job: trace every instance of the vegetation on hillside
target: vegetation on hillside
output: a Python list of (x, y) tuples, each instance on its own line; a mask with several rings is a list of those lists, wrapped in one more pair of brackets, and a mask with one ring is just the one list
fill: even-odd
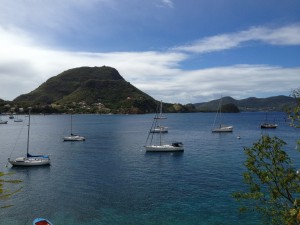
[[(239, 109), (241, 111), (286, 111), (290, 108), (292, 108), (296, 106), (297, 102), (294, 97), (282, 96), (272, 96), (274, 97), (262, 98), (257, 98), (253, 97), (245, 99), (237, 100), (231, 97), (223, 97), (222, 100), (222, 104), (232, 104), (236, 105)], [(199, 103), (194, 104), (197, 111), (208, 112), (215, 111), (217, 110), (220, 99), (211, 101), (207, 102)]]
[(221, 111), (225, 113), (239, 113), (240, 111), (236, 105), (232, 103), (228, 103), (230, 104), (225, 104), (221, 106)]

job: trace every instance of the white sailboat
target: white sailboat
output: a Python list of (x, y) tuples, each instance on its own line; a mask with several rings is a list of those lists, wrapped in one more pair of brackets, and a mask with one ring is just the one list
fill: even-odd
[(37, 166), (50, 165), (50, 156), (48, 155), (33, 155), (29, 154), (29, 149), (30, 131), (30, 114), (31, 108), (29, 108), (29, 116), (28, 125), (27, 144), (27, 153), (25, 157), (19, 157), (15, 159), (12, 159), (8, 158), (8, 162), (13, 166)]
[(184, 151), (184, 147), (182, 142), (175, 142), (171, 144), (164, 144), (160, 143), (159, 145), (155, 145), (151, 144), (152, 145), (146, 145), (145, 148), (147, 152), (175, 152)]
[(278, 124), (275, 123), (275, 118), (273, 123), (269, 122), (268, 121), (267, 116), (267, 112), (266, 115), (265, 122), (261, 124), (261, 129), (274, 129), (278, 127)]
[[(222, 124), (222, 114), (221, 110), (222, 106), (222, 99), (221, 97), (219, 104), (215, 118), (213, 125), (212, 132), (214, 133), (231, 132), (233, 131), (233, 126), (230, 125), (230, 126)], [(215, 126), (217, 119), (219, 122), (219, 126)]]
[(163, 115), (162, 110), (162, 102), (161, 100), (159, 114), (156, 114), (154, 118), (154, 122), (155, 122), (154, 126), (151, 128), (150, 132), (153, 133), (168, 133), (168, 127), (162, 125), (161, 121), (165, 119), (167, 119), (167, 117)]
[(73, 134), (72, 129), (73, 131), (72, 120), (73, 122), (72, 117), (73, 117), (71, 113), (71, 132), (70, 136), (67, 136), (63, 137), (63, 141), (85, 141), (85, 137), (75, 134)]
[(14, 122), (23, 122), (23, 119), (19, 118), (17, 114), (16, 117), (14, 120)]
[[(159, 129), (159, 132), (153, 132), (153, 129), (157, 127), (157, 118), (161, 117), (160, 116), (160, 112), (157, 111), (157, 112), (148, 135), (145, 146), (144, 146), (147, 152), (175, 152), (184, 151), (183, 143), (181, 142), (176, 142), (169, 144), (163, 144), (162, 136), (165, 135), (162, 133), (166, 133), (167, 132), (162, 132), (162, 129)], [(159, 143), (155, 144), (153, 144), (153, 140), (155, 135), (159, 135)]]
[(2, 120), (2, 115), (0, 113), (0, 124), (7, 124), (9, 122), (5, 120)]

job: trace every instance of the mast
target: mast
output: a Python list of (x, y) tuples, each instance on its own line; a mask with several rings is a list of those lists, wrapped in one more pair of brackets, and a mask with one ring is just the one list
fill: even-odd
[(160, 135), (160, 147), (162, 144), (162, 131), (160, 126), (160, 133), (159, 131)]
[(71, 116), (71, 137), (73, 135), (72, 130), (72, 113)]
[(29, 153), (29, 142), (30, 128), (30, 113), (32, 108), (31, 107), (27, 108), (29, 109), (29, 115), (28, 128), (27, 143), (27, 157)]
[(221, 112), (222, 106), (222, 97), (221, 95), (220, 104), (220, 128), (222, 125), (222, 110)]
[(162, 118), (162, 101), (161, 99), (160, 108), (160, 118)]
[(214, 120), (212, 129), (214, 129), (215, 125), (216, 121), (217, 123), (217, 119), (219, 112), (220, 109), (220, 115), (221, 113), (221, 108), (222, 96), (219, 102), (218, 106)]

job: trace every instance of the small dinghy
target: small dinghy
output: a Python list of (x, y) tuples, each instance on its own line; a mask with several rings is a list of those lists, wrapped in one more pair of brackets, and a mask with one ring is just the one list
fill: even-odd
[(33, 221), (33, 225), (53, 225), (49, 220), (42, 218), (37, 218)]

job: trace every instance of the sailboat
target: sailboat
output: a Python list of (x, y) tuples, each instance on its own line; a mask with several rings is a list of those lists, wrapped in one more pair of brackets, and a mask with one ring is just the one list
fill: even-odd
[(14, 122), (23, 122), (23, 120), (22, 119), (17, 116), (19, 115), (16, 115), (16, 119), (15, 117)]
[[(230, 126), (222, 124), (222, 114), (221, 110), (222, 106), (222, 98), (221, 98), (219, 103), (217, 111), (214, 122), (212, 131), (213, 133), (217, 132), (221, 133), (222, 132), (232, 132), (233, 130), (233, 126)], [(219, 126), (215, 127), (215, 125), (218, 118), (219, 122)]]
[[(157, 118), (161, 117), (160, 116), (160, 111), (157, 110), (157, 112), (154, 118), (150, 131), (149, 131), (145, 146), (144, 146), (147, 152), (175, 152), (184, 151), (183, 143), (181, 142), (174, 142), (170, 144), (163, 144), (162, 138), (163, 134), (162, 129), (159, 129), (159, 132), (152, 132), (155, 127), (156, 129), (157, 125)], [(159, 143), (157, 144), (153, 144), (154, 135), (159, 135)], [(148, 141), (150, 143), (147, 145)]]
[(272, 123), (268, 122), (267, 116), (267, 112), (266, 115), (265, 122), (261, 124), (261, 129), (274, 129), (278, 127), (278, 124), (275, 123), (275, 121)]
[(160, 107), (159, 114), (156, 114), (156, 116), (154, 118), (155, 123), (153, 127), (151, 128), (150, 132), (153, 133), (168, 133), (168, 127), (164, 126), (161, 125), (161, 121), (164, 119), (167, 119), (167, 117), (163, 115), (162, 110), (162, 100), (160, 103)]
[(67, 136), (63, 137), (63, 141), (85, 141), (85, 137), (77, 135), (78, 134), (73, 134), (72, 129), (73, 129), (72, 125), (73, 121), (72, 123), (73, 119), (72, 121), (72, 113), (71, 116), (71, 132), (70, 136)]
[(1, 118), (1, 113), (0, 115), (0, 124), (7, 124), (9, 122), (5, 120), (3, 120)]
[(12, 159), (8, 158), (8, 162), (14, 166), (35, 166), (50, 165), (50, 156), (48, 155), (33, 155), (29, 154), (29, 149), (30, 131), (30, 116), (31, 106), (29, 109), (28, 132), (27, 137), (27, 152), (26, 157), (19, 157), (15, 159)]

